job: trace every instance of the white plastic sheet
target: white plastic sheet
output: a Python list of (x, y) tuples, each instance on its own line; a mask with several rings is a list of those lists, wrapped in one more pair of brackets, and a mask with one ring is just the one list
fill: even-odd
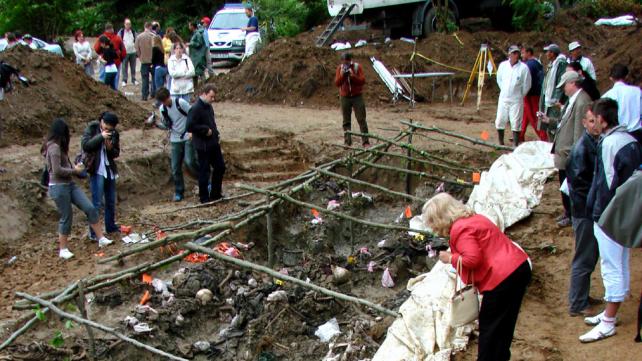
[(598, 26), (604, 25), (611, 26), (632, 26), (636, 24), (636, 18), (632, 15), (625, 15), (620, 17), (612, 18), (601, 18), (594, 23)]
[(546, 179), (556, 171), (554, 167), (553, 156), (550, 152), (552, 144), (541, 141), (525, 142), (519, 146), (511, 153), (500, 156), (492, 165), (490, 170), (481, 174), (480, 184), (475, 186), (467, 203), (475, 212), (485, 215), (503, 230), (530, 215), (532, 209), (540, 203)]

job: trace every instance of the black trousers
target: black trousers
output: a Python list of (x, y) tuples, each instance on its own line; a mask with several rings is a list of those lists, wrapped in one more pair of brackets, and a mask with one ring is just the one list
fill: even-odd
[(574, 312), (579, 312), (585, 309), (589, 306), (588, 300), (592, 273), (595, 269), (599, 256), (598, 244), (595, 238), (593, 228), (594, 223), (592, 219), (586, 218), (577, 218), (573, 217), (572, 222), (575, 238), (575, 251), (572, 262), (571, 273), (571, 278), (569, 292), (569, 311)]
[[(564, 209), (564, 215), (569, 218), (571, 217), (571, 204), (570, 197), (564, 193), (560, 192)], [(561, 169), (558, 171), (560, 186), (561, 186), (566, 178), (566, 171)]]
[(511, 356), (510, 349), (516, 323), (524, 294), (531, 279), (531, 270), (528, 261), (526, 261), (493, 290), (484, 292), (479, 317), (479, 332), (478, 361), (509, 361)]
[[(201, 204), (209, 201), (218, 199), (222, 197), (222, 183), (224, 174), (226, 169), (223, 156), (221, 150), (220, 145), (216, 144), (205, 149), (197, 149), (199, 168), (199, 174), (198, 178), (199, 188), (199, 197)], [(207, 189), (210, 184), (210, 168), (212, 168), (211, 173), (211, 189)]]

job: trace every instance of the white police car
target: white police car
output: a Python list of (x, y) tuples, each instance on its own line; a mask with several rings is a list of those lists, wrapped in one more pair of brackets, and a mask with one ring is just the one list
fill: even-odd
[(225, 4), (223, 8), (215, 14), (211, 22), (208, 30), (208, 34), (210, 45), (210, 52), (212, 61), (233, 61), (240, 62), (243, 57), (245, 50), (245, 38), (246, 32), (240, 28), (247, 26), (248, 20), (242, 4), (238, 3), (232, 4)]

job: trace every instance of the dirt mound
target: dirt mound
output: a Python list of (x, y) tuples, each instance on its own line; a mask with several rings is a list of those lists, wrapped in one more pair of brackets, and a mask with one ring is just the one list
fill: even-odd
[[(598, 83), (602, 91), (609, 88), (608, 72), (613, 62), (622, 62), (630, 66), (631, 82), (640, 85), (642, 81), (642, 63), (638, 49), (629, 45), (642, 42), (642, 34), (639, 29), (595, 27), (590, 19), (571, 13), (564, 13), (557, 17), (545, 32), (511, 32), (460, 30), (457, 35), (433, 34), (419, 41), (417, 48), (418, 52), (433, 61), (422, 59), (417, 60), (417, 72), (440, 71), (454, 71), (453, 88), (455, 101), (461, 99), (469, 76), (467, 72), (449, 69), (435, 62), (464, 70), (472, 69), (481, 43), (489, 43), (496, 65), (506, 58), (506, 49), (512, 44), (522, 44), (533, 47), (538, 54), (545, 44), (555, 42), (565, 49), (569, 42), (577, 40), (583, 44), (586, 56), (592, 58), (598, 72)], [(323, 30), (318, 28), (313, 32), (304, 33), (294, 38), (280, 39), (267, 45), (263, 50), (229, 73), (215, 78), (222, 98), (241, 102), (280, 103), (292, 105), (334, 105), (338, 92), (333, 82), (336, 68), (339, 62), (339, 54), (329, 48), (315, 48), (314, 39)], [(358, 39), (369, 40), (368, 46), (351, 49), (356, 61), (364, 65), (365, 74), (368, 84), (365, 88), (366, 101), (370, 104), (389, 103), (390, 93), (371, 66), (370, 56), (379, 59), (390, 69), (395, 68), (404, 74), (411, 71), (410, 59), (413, 48), (412, 44), (399, 40), (384, 43), (382, 32), (338, 32), (335, 38), (355, 44)], [(448, 101), (448, 88), (446, 78), (436, 78), (434, 100)], [(417, 93), (430, 99), (432, 95), (433, 81), (424, 78), (416, 80)], [(496, 97), (497, 89), (494, 79), (487, 83), (485, 96)], [(545, 60), (542, 53), (541, 60)]]
[(18, 68), (32, 83), (28, 88), (16, 83), (12, 93), (6, 96), (4, 101), (0, 102), (0, 115), (2, 119), (3, 134), (0, 145), (19, 144), (24, 145), (39, 139), (46, 135), (49, 124), (56, 117), (64, 117), (74, 132), (82, 131), (87, 121), (94, 119), (103, 111), (115, 111), (120, 117), (122, 126), (126, 128), (140, 123), (144, 118), (146, 113), (142, 107), (129, 101), (121, 93), (114, 92), (104, 85), (85, 75), (82, 69), (69, 60), (43, 51), (34, 51), (26, 47), (18, 46), (0, 54), (1, 59)]

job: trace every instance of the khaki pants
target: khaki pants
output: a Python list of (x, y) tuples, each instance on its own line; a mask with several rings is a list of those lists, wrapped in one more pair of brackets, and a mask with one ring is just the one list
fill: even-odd
[[(343, 119), (343, 131), (351, 131), (351, 118), (352, 110), (354, 109), (355, 116), (359, 125), (361, 133), (368, 134), (368, 126), (366, 120), (366, 109), (362, 94), (357, 96), (349, 97), (341, 97), (341, 107)], [(351, 145), (352, 143), (350, 134), (345, 133), (345, 141), (346, 145)], [(363, 145), (369, 143), (369, 138), (366, 136), (362, 136)]]

